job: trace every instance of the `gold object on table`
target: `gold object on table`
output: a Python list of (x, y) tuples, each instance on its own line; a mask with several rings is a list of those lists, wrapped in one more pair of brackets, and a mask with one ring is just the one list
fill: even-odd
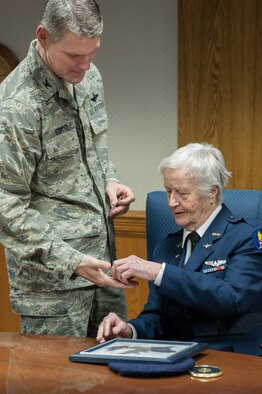
[(194, 366), (189, 372), (189, 373), (192, 377), (203, 378), (213, 378), (221, 376), (223, 374), (222, 370), (215, 366), (207, 365), (196, 365), (198, 366)]

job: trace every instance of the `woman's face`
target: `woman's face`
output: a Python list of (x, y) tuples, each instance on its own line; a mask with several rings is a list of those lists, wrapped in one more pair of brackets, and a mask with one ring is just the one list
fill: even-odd
[(191, 179), (188, 179), (184, 170), (167, 168), (164, 172), (164, 185), (168, 194), (168, 205), (173, 214), (177, 224), (189, 231), (193, 231), (200, 227), (208, 218), (217, 206), (216, 199), (217, 190), (215, 189), (212, 191), (209, 197), (202, 197)]

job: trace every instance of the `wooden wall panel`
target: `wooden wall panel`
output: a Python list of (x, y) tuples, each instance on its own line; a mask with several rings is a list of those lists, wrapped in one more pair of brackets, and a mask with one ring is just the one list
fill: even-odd
[[(115, 220), (115, 225), (117, 252), (117, 258), (127, 257), (128, 255), (135, 254), (142, 258), (146, 259), (146, 240), (145, 217), (145, 211), (130, 211), (125, 215)], [(20, 317), (12, 312), (9, 299), (9, 289), (7, 273), (3, 246), (0, 245), (0, 332), (18, 332), (20, 329)], [(139, 285), (138, 287), (134, 289), (129, 289), (125, 291), (128, 317), (130, 319), (137, 316), (143, 308), (148, 296), (148, 286), (146, 281), (138, 279)]]
[[(146, 246), (146, 236), (145, 211), (130, 211), (125, 215), (117, 218), (114, 223), (116, 238), (117, 258), (122, 258), (134, 254), (144, 259), (147, 257)], [(127, 305), (127, 311), (129, 319), (136, 317), (141, 311), (147, 300), (148, 292), (148, 285), (146, 280), (136, 279), (139, 283), (139, 286), (133, 289), (129, 289), (125, 290)]]
[(227, 167), (233, 173), (229, 188), (262, 189), (261, 163), (262, 131), (262, 0), (179, 0), (179, 146), (192, 142), (209, 142), (220, 148), (224, 154)]
[(19, 315), (13, 313), (11, 309), (9, 298), (9, 289), (8, 278), (5, 260), (4, 249), (0, 243), (0, 332), (20, 332), (20, 320)]

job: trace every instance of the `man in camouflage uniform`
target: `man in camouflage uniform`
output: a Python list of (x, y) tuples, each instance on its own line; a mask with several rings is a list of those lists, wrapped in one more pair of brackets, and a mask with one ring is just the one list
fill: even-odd
[(10, 296), (13, 310), (21, 315), (21, 332), (56, 335), (95, 336), (99, 322), (112, 309), (125, 318), (125, 305), (123, 289), (136, 285), (131, 281), (127, 287), (110, 276), (111, 263), (115, 257), (115, 250), (112, 218), (126, 212), (134, 197), (130, 188), (118, 182), (114, 165), (108, 160), (107, 139), (108, 122), (105, 107), (102, 79), (99, 72), (92, 62), (95, 53), (99, 47), (103, 23), (98, 4), (93, 0), (48, 0), (41, 22), (37, 29), (37, 39), (32, 42), (27, 56), (0, 86), (0, 239), (5, 247), (10, 286)]

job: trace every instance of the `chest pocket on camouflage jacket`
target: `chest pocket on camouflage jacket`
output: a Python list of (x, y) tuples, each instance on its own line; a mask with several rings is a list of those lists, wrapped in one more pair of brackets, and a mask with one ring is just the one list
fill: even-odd
[(59, 126), (61, 130), (64, 126), (65, 131), (59, 135), (55, 135), (46, 142), (46, 177), (47, 191), (49, 196), (56, 196), (73, 193), (80, 189), (91, 187), (89, 177), (86, 176), (86, 169), (83, 162), (81, 150), (76, 128), (68, 130), (68, 124)]

